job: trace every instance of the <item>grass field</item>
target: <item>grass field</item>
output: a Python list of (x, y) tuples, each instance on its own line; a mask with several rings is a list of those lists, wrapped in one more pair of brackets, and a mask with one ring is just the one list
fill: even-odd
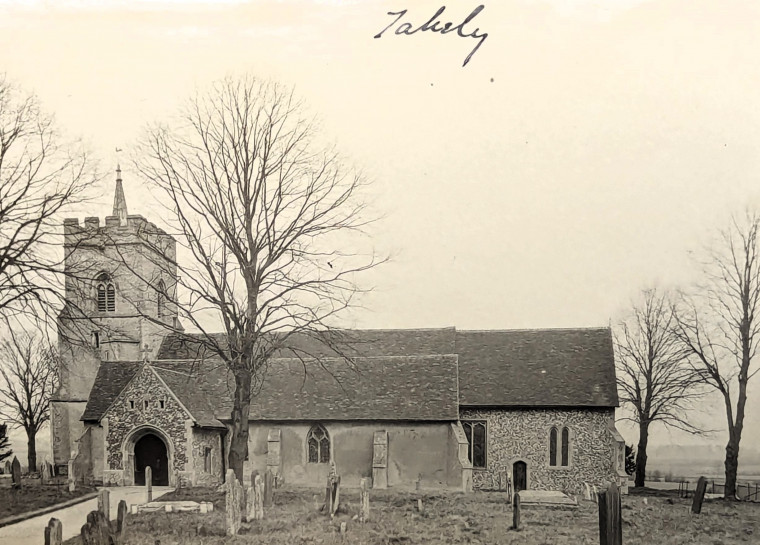
[[(224, 503), (222, 494), (209, 489), (189, 489), (160, 499), (198, 499), (214, 501), (215, 511), (208, 515), (157, 512), (129, 517), (127, 544), (139, 545), (202, 544), (206, 545), (237, 544), (304, 545), (354, 544), (361, 545), (478, 543), (496, 545), (599, 544), (597, 506), (590, 502), (582, 502), (578, 508), (522, 507), (523, 528), (519, 531), (510, 530), (512, 513), (505, 493), (492, 492), (467, 495), (452, 493), (415, 494), (384, 491), (371, 491), (371, 521), (361, 525), (354, 517), (358, 512), (358, 492), (342, 490), (342, 508), (333, 521), (315, 510), (318, 500), (314, 490), (276, 490), (274, 506), (266, 511), (266, 520), (244, 525), (240, 536), (224, 537)], [(760, 504), (733, 504), (720, 501), (706, 501), (701, 516), (690, 515), (690, 501), (659, 491), (651, 494), (632, 495), (623, 497), (623, 535), (625, 545), (676, 544), (717, 545), (726, 543), (760, 543)], [(423, 500), (423, 513), (417, 512), (416, 500), (420, 496)], [(339, 533), (340, 522), (347, 522), (347, 533)], [(70, 545), (79, 544), (79, 538), (66, 542)]]
[(68, 485), (66, 479), (61, 479), (58, 484), (41, 485), (39, 479), (22, 479), (22, 489), (14, 491), (10, 485), (10, 481), (6, 479), (0, 487), (0, 519), (64, 502), (96, 491), (94, 487), (78, 486), (76, 491), (71, 494), (68, 490)]

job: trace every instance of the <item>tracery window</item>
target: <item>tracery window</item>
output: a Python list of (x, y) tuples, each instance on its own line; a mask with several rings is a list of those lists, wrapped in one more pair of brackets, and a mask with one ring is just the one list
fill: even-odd
[(100, 312), (115, 312), (115, 288), (110, 276), (106, 273), (101, 273), (97, 278), (96, 292), (97, 294), (97, 310)]
[(486, 459), (487, 447), (486, 442), (487, 432), (486, 421), (461, 421), (469, 444), (469, 452), (468, 450), (469, 459), (472, 464), (473, 468), (486, 468)]
[(569, 449), (570, 435), (568, 427), (562, 427), (560, 432), (557, 427), (552, 427), (550, 431), (549, 444), (549, 465), (553, 467), (561, 466), (565, 467), (569, 466), (569, 457), (570, 447)]
[(326, 430), (321, 424), (315, 424), (309, 431), (307, 437), (308, 459), (308, 463), (330, 463), (330, 440)]

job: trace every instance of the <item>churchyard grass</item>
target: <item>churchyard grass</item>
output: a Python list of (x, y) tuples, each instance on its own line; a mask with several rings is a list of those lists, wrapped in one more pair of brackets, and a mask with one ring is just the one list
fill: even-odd
[[(315, 504), (323, 501), (324, 494), (316, 490), (282, 488), (276, 491), (274, 506), (266, 510), (265, 520), (243, 524), (239, 536), (224, 537), (224, 495), (211, 489), (184, 489), (160, 499), (191, 499), (214, 502), (214, 512), (209, 514), (156, 512), (130, 516), (127, 544), (146, 545), (202, 544), (206, 545), (243, 544), (299, 545), (304, 544), (354, 544), (361, 545), (477, 543), (497, 545), (598, 544), (598, 512), (595, 504), (583, 501), (577, 509), (522, 506), (520, 531), (511, 531), (512, 516), (509, 500), (504, 492), (480, 492), (471, 494), (380, 491), (370, 490), (370, 520), (363, 524), (353, 518), (359, 511), (359, 490), (344, 489), (341, 493), (342, 506), (333, 520), (315, 510)], [(701, 516), (690, 514), (691, 499), (679, 499), (676, 494), (658, 495), (632, 495), (623, 497), (623, 542), (627, 545), (715, 545), (725, 543), (758, 543), (760, 539), (760, 504), (739, 503), (732, 504), (719, 500), (705, 501)], [(417, 498), (422, 498), (423, 512), (417, 510)], [(346, 523), (346, 535), (340, 534), (341, 521)], [(70, 545), (79, 544), (79, 537), (65, 542)]]
[(28, 512), (71, 500), (96, 491), (94, 487), (78, 485), (74, 493), (69, 492), (67, 482), (65, 478), (58, 478), (58, 484), (48, 484), (42, 485), (39, 478), (22, 478), (22, 489), (12, 490), (9, 479), (4, 479), (0, 485), (0, 519)]

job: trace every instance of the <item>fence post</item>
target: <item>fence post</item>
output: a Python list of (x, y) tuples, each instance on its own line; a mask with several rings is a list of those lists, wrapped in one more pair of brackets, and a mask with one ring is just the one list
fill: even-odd
[(598, 497), (600, 545), (622, 545), (622, 534), (621, 503), (619, 489), (615, 483), (610, 483), (606, 491), (599, 492)]

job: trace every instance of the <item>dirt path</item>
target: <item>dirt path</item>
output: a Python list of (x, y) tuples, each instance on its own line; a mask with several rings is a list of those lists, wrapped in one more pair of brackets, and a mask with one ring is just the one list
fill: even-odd
[[(87, 514), (97, 508), (97, 498), (5, 527), (0, 528), (0, 543), (18, 545), (39, 545), (44, 543), (44, 529), (51, 518), (58, 518), (62, 523), (64, 540), (79, 534), (81, 527), (86, 521)], [(146, 499), (146, 487), (110, 487), (110, 508), (111, 518), (115, 520), (119, 501), (123, 499), (129, 504), (143, 503)], [(154, 499), (174, 489), (168, 487), (154, 487)]]

